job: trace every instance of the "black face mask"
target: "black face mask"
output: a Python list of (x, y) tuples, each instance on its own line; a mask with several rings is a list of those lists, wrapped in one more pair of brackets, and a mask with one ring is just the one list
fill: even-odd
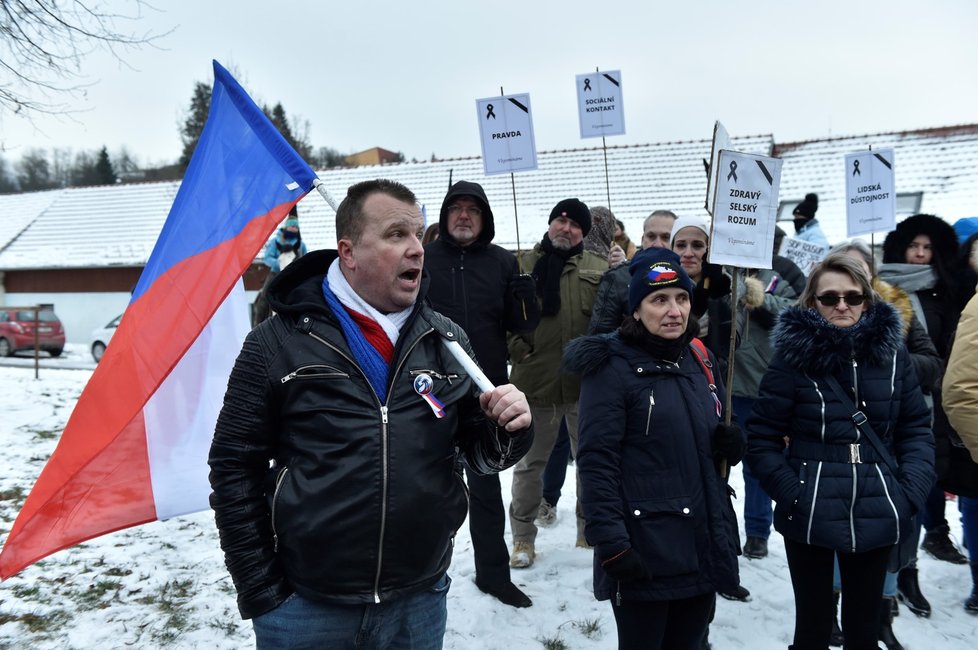
[(806, 217), (801, 216), (797, 216), (793, 218), (793, 222), (796, 233), (800, 231), (810, 220)]

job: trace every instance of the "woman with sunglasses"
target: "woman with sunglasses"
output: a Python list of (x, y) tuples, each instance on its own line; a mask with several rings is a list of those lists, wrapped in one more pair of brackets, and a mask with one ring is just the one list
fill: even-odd
[(760, 393), (748, 422), (748, 464), (776, 503), (774, 526), (783, 536), (795, 598), (794, 650), (827, 649), (834, 615), (833, 556), (838, 555), (842, 584), (842, 626), (847, 650), (877, 649), (879, 612), (885, 572), (892, 547), (911, 532), (911, 517), (923, 504), (933, 479), (934, 456), (929, 414), (904, 344), (901, 320), (894, 308), (876, 296), (861, 264), (847, 255), (828, 256), (813, 271), (798, 304), (783, 311), (772, 336), (777, 352), (760, 385)]

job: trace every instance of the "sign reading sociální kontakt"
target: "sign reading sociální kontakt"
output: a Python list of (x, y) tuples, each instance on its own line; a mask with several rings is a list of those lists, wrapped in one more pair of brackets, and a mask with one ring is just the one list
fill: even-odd
[(782, 160), (774, 158), (724, 150), (720, 150), (715, 170), (716, 190), (709, 251), (709, 262), (716, 264), (730, 265), (743, 268), (771, 268)]
[(625, 134), (622, 96), (621, 75), (620, 70), (595, 72), (576, 75), (577, 94), (580, 122), (580, 132), (582, 138)]
[(847, 237), (894, 230), (896, 223), (896, 199), (894, 169), (894, 149), (889, 148), (845, 154), (846, 179)]
[(485, 174), (489, 175), (537, 169), (536, 153), (529, 94), (517, 94), (480, 99), (476, 100)]

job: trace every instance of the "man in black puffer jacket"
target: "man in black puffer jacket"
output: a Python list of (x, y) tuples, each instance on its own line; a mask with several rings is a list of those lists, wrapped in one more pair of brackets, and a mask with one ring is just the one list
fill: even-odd
[[(494, 385), (508, 382), (506, 332), (530, 335), (539, 323), (540, 313), (532, 276), (520, 274), (515, 255), (491, 242), (494, 237), (494, 218), (483, 188), (477, 183), (458, 181), (449, 189), (440, 211), (439, 238), (425, 246), (425, 265), (431, 280), (427, 298), (435, 309), (461, 325), (470, 338), (477, 359)], [(476, 584), (481, 590), (514, 607), (529, 607), (533, 603), (511, 580), (507, 545), (505, 539), (505, 513), (498, 474), (481, 475), (468, 471), (467, 478), (470, 494), (470, 526), (476, 570)]]
[(233, 369), (209, 456), (212, 506), (243, 618), (253, 618), (258, 648), (347, 646), (364, 637), (383, 648), (392, 643), (423, 649), (441, 648), (446, 621), (447, 574), (455, 532), (465, 520), (467, 505), (461, 466), (479, 474), (499, 472), (516, 463), (532, 445), (531, 417), (525, 396), (510, 384), (481, 393), (472, 376), (446, 346), (457, 341), (472, 356), (467, 336), (459, 327), (424, 304), (427, 278), (422, 276), (421, 215), (413, 193), (401, 184), (377, 179), (352, 186), (337, 212), (338, 251), (314, 251), (289, 266), (270, 286), (269, 299), (277, 315), (250, 332)]

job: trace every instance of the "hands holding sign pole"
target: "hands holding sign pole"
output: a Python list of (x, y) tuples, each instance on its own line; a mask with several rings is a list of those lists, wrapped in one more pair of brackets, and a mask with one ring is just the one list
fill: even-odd
[[(717, 147), (717, 137), (730, 142), (726, 132), (718, 122), (715, 130), (713, 160), (709, 185), (713, 195), (707, 197), (707, 208), (712, 207), (712, 222), (708, 253), (708, 262), (728, 266), (732, 277), (730, 302), (733, 318), (727, 368), (724, 423), (730, 425), (732, 413), (732, 390), (737, 330), (738, 290), (740, 268), (771, 269), (782, 161), (778, 159), (737, 152)], [(726, 462), (721, 460), (720, 473), (725, 479), (727, 474)]]

